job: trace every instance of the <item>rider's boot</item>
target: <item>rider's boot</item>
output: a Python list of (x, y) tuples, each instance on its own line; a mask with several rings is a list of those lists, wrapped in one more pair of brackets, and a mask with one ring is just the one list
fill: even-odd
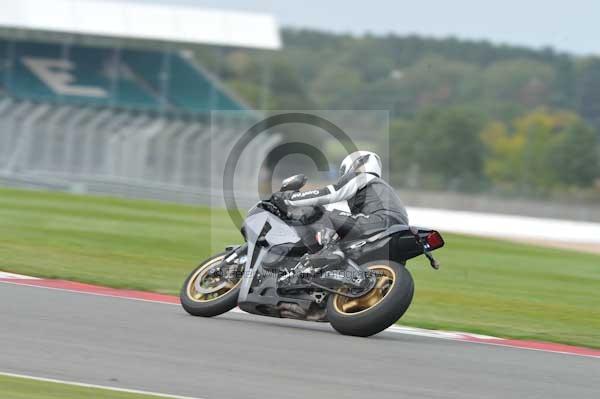
[(316, 233), (317, 242), (322, 245), (322, 249), (315, 253), (305, 255), (302, 260), (303, 264), (307, 267), (315, 269), (320, 269), (326, 266), (334, 266), (342, 263), (345, 258), (345, 255), (338, 245), (339, 237), (337, 233), (331, 229), (325, 228)]

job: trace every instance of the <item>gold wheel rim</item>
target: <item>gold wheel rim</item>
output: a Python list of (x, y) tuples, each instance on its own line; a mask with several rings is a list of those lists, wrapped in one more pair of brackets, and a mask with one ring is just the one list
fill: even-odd
[(235, 288), (240, 284), (242, 279), (240, 278), (235, 284), (228, 281), (220, 288), (210, 293), (201, 293), (196, 290), (196, 282), (199, 278), (202, 279), (206, 278), (209, 270), (215, 265), (221, 262), (225, 255), (222, 255), (211, 260), (197, 269), (189, 280), (186, 288), (186, 292), (189, 299), (196, 302), (200, 302), (204, 303), (216, 300), (222, 297)]
[(335, 293), (334, 302), (334, 307), (337, 313), (347, 315), (356, 315), (370, 310), (380, 304), (383, 300), (394, 288), (396, 280), (396, 273), (392, 268), (386, 265), (371, 265), (368, 269), (377, 273), (377, 280), (375, 286), (366, 294), (357, 298), (349, 298)]

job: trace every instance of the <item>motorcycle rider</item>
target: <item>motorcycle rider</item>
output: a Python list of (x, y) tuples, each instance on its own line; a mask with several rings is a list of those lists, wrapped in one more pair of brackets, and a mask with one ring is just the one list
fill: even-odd
[(334, 184), (318, 189), (304, 191), (276, 193), (273, 198), (277, 206), (286, 213), (288, 208), (314, 206), (336, 203), (342, 201), (347, 201), (350, 212), (336, 210), (325, 212), (324, 216), (326, 220), (324, 224), (331, 226), (340, 237), (349, 239), (361, 237), (366, 233), (384, 229), (395, 224), (403, 224), (408, 225), (409, 221), (406, 209), (393, 188), (386, 181), (381, 178), (382, 170), (381, 158), (375, 153), (368, 151), (357, 151), (345, 157), (340, 166), (340, 179)]

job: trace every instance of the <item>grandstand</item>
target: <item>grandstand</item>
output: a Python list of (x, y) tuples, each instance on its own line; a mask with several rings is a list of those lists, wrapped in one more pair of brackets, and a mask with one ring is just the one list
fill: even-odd
[(0, 64), (4, 65), (3, 72), (3, 84), (6, 94), (16, 98), (35, 101), (94, 105), (145, 110), (177, 110), (190, 113), (204, 113), (214, 109), (237, 110), (245, 109), (242, 103), (220, 86), (217, 81), (180, 53), (128, 49), (87, 47), (78, 45), (65, 46), (60, 44), (11, 40), (1, 40), (0, 45)]
[[(269, 16), (208, 10), (186, 5), (129, 1), (73, 0), (27, 0), (12, 2), (2, 0), (0, 25), (0, 180), (15, 185), (41, 185), (53, 188), (175, 199), (172, 193), (201, 191), (209, 188), (214, 179), (208, 172), (224, 161), (211, 156), (209, 141), (216, 139), (226, 148), (241, 122), (235, 119), (256, 117), (245, 104), (188, 55), (186, 48), (191, 44), (243, 47), (264, 51), (276, 50), (280, 45), (277, 27)], [(263, 143), (262, 148), (255, 148), (256, 160), (240, 169), (248, 173), (244, 180), (256, 181), (262, 153), (270, 149)], [(235, 113), (228, 120), (219, 119), (217, 139), (211, 132), (211, 110), (248, 111)]]

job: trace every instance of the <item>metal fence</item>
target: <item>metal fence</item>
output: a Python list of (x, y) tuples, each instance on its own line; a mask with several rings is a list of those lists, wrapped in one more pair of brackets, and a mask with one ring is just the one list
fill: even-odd
[[(50, 182), (47, 188), (61, 188), (95, 193), (120, 194), (169, 200), (203, 197), (214, 191), (224, 168), (226, 155), (239, 135), (238, 127), (248, 122), (234, 118), (211, 120), (210, 115), (195, 118), (121, 110), (41, 103), (2, 98), (0, 102), (0, 168), (2, 181), (7, 185), (44, 186), (44, 181)], [(268, 139), (250, 144), (248, 151), (254, 157), (246, 157), (235, 173), (239, 182), (256, 183), (261, 162), (278, 140), (277, 134)], [(217, 147), (220, 153), (214, 153)]]

